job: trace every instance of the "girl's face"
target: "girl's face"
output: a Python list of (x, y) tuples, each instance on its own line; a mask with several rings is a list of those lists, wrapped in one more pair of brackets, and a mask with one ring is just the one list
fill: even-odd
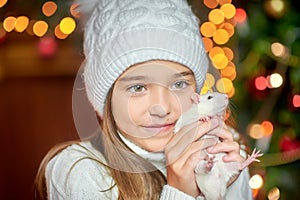
[(150, 61), (133, 66), (124, 72), (115, 83), (112, 96), (112, 112), (118, 129), (121, 134), (137, 145), (151, 152), (163, 151), (165, 146), (173, 135), (173, 130), (175, 123), (181, 114), (192, 106), (191, 96), (195, 90), (195, 80), (192, 71), (180, 64), (167, 61)]

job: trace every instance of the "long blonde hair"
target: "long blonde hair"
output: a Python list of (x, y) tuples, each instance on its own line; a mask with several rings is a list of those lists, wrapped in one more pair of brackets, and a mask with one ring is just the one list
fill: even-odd
[[(138, 155), (132, 152), (132, 150), (127, 147), (120, 137), (111, 111), (111, 106), (112, 88), (107, 95), (107, 101), (104, 109), (103, 120), (99, 122), (102, 128), (102, 133), (98, 135), (92, 141), (92, 145), (102, 153), (106, 160), (106, 165), (101, 161), (96, 161), (100, 164), (104, 166), (109, 170), (110, 174), (116, 183), (103, 192), (111, 189), (117, 185), (119, 194), (117, 199), (122, 200), (128, 199), (132, 200), (149, 199), (159, 199), (162, 188), (166, 183), (166, 179), (163, 174), (150, 163)], [(53, 147), (47, 154), (42, 161), (35, 180), (35, 184), (36, 198), (41, 199), (47, 199), (47, 191), (45, 177), (45, 170), (48, 163), (52, 158), (68, 146), (75, 143), (79, 143), (79, 141), (70, 141)], [(122, 170), (120, 170), (120, 166), (122, 166)]]

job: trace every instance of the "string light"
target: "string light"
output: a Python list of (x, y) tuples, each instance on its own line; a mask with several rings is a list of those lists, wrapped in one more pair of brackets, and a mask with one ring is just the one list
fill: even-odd
[(271, 189), (268, 194), (268, 199), (271, 200), (278, 200), (280, 197), (280, 190), (276, 187), (275, 187)]
[(7, 2), (9, 0), (0, 0), (0, 8), (4, 6)]
[(55, 2), (51, 1), (48, 1), (44, 3), (42, 7), (42, 11), (45, 16), (49, 17), (51, 16), (56, 12), (57, 8), (57, 4)]
[(249, 182), (249, 184), (250, 188), (255, 189), (260, 189), (263, 185), (263, 178), (258, 174), (253, 175), (250, 179)]
[(267, 78), (269, 85), (270, 88), (279, 88), (283, 83), (283, 79), (281, 75), (277, 73), (274, 73), (269, 76)]
[(45, 35), (48, 29), (48, 25), (45, 21), (39, 20), (41, 21), (36, 21), (38, 22), (34, 23), (33, 27), (33, 31), (36, 36), (41, 37)]
[(245, 10), (241, 8), (237, 8), (236, 10), (236, 14), (234, 18), (235, 18), (236, 22), (240, 23), (244, 23), (245, 22), (247, 18), (247, 14)]
[(255, 80), (255, 86), (257, 90), (265, 90), (267, 87), (267, 79), (263, 76), (258, 76), (260, 77), (256, 77)]
[(3, 21), (3, 25), (4, 29), (8, 32), (11, 32), (13, 29), (14, 31), (16, 18), (12, 16), (10, 16), (8, 17)]
[(293, 101), (293, 105), (295, 108), (299, 108), (300, 106), (300, 95), (294, 95), (293, 98), (292, 103)]
[(21, 32), (25, 31), (29, 23), (29, 21), (28, 17), (24, 16), (19, 16), (15, 21), (15, 29), (17, 32)]
[(68, 35), (72, 33), (75, 29), (76, 27), (76, 23), (74, 19), (70, 17), (66, 17), (62, 19), (59, 24), (61, 32)]

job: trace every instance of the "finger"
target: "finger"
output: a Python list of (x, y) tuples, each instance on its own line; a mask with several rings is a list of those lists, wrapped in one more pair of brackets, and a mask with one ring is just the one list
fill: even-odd
[(239, 154), (240, 150), (239, 145), (238, 143), (234, 141), (229, 141), (231, 142), (222, 142), (218, 143), (212, 147), (208, 148), (208, 152), (213, 154), (218, 153), (224, 152), (223, 153), (235, 152)]
[(220, 138), (221, 141), (224, 142), (222, 141), (228, 142), (226, 141), (231, 141), (235, 140), (233, 138), (233, 136), (229, 129), (224, 128), (219, 126), (219, 127), (216, 128), (212, 130), (207, 133), (209, 135), (213, 135), (219, 138)]
[(204, 150), (209, 147), (210, 147), (215, 144), (215, 139), (211, 138), (209, 139), (205, 139), (197, 141), (192, 143), (188, 146), (184, 148), (183, 148), (179, 146), (178, 148), (174, 148), (174, 150), (168, 153), (167, 160), (167, 164), (171, 164), (176, 161), (180, 166), (182, 166), (190, 156), (196, 152), (201, 152), (205, 155), (207, 155), (208, 154), (203, 151)]
[(183, 139), (185, 141), (183, 142), (187, 145), (186, 146), (197, 140), (205, 134), (218, 126), (218, 122), (219, 123), (217, 119), (213, 119), (215, 120), (210, 120), (206, 122), (200, 122), (198, 121), (191, 124), (185, 126), (176, 133), (172, 138), (167, 145), (165, 149), (167, 151), (174, 147), (175, 145), (176, 147), (179, 142), (183, 143), (182, 142)]

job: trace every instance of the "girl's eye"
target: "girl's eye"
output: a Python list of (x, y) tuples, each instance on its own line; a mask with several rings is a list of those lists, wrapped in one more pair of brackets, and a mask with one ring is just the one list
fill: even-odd
[(141, 93), (145, 91), (145, 87), (142, 85), (133, 85), (135, 86), (131, 86), (128, 90), (133, 93)]
[(188, 83), (186, 81), (182, 80), (180, 81), (178, 81), (173, 84), (172, 89), (182, 89), (187, 87), (188, 85)]

